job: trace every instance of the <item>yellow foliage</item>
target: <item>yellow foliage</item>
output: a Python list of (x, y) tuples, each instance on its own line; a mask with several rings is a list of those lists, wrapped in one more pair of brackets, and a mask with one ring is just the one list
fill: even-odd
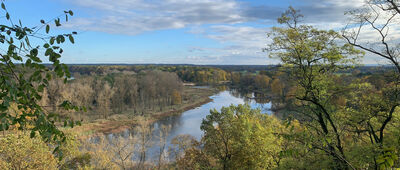
[(100, 136), (99, 139), (98, 143), (84, 142), (83, 145), (84, 143), (83, 149), (91, 155), (91, 163), (95, 168), (96, 169), (119, 169), (118, 163), (117, 165), (114, 160), (116, 152), (112, 152), (114, 147), (115, 149), (117, 146), (111, 144), (104, 136)]
[[(21, 118), (19, 117), (24, 113), (22, 112), (26, 112), (28, 113), (32, 111), (32, 110), (28, 108), (29, 109), (23, 110), (25, 109), (18, 109), (18, 105), (15, 103), (11, 103), (8, 111), (9, 114), (17, 118)], [(14, 130), (18, 129), (21, 125), (18, 123), (14, 124), (16, 125), (11, 125), (10, 128), (10, 130)], [(32, 117), (28, 116), (25, 117), (25, 118), (28, 122), (32, 120)], [(29, 124), (26, 125), (27, 128), (31, 128), (33, 126)]]
[(271, 84), (271, 89), (273, 94), (278, 95), (282, 95), (283, 93), (284, 85), (280, 80), (276, 78), (276, 79), (273, 80)]
[(271, 80), (268, 76), (264, 75), (257, 75), (255, 78), (255, 83), (258, 88), (260, 88), (264, 89), (268, 87), (269, 85), (270, 80)]
[(177, 104), (181, 104), (182, 102), (182, 98), (180, 93), (178, 92), (180, 91), (174, 90), (172, 93), (172, 102), (174, 105)]
[(39, 138), (30, 138), (27, 133), (20, 132), (16, 134), (9, 134), (0, 138), (0, 169), (57, 169), (57, 160), (52, 153), (49, 147)]

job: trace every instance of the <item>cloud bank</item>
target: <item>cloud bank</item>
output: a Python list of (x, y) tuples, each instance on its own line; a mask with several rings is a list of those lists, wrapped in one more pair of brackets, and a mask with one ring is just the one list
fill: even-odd
[[(82, 30), (103, 32), (112, 34), (135, 35), (147, 32), (169, 29), (178, 29), (187, 28), (191, 30), (186, 33), (200, 35), (206, 38), (214, 40), (224, 46), (217, 48), (191, 47), (187, 49), (190, 53), (184, 60), (191, 63), (222, 63), (227, 62), (239, 64), (242, 62), (251, 63), (258, 63), (262, 62), (267, 63), (274, 60), (269, 60), (266, 53), (262, 53), (261, 50), (269, 41), (266, 36), (266, 33), (270, 27), (276, 25), (275, 20), (286, 10), (289, 5), (280, 0), (272, 1), (260, 1), (263, 3), (251, 3), (247, 1), (231, 0), (116, 0), (111, 2), (108, 0), (71, 0), (68, 2), (83, 7), (91, 11), (92, 16), (75, 18), (65, 26)], [(296, 9), (300, 9), (302, 14), (305, 15), (304, 22), (322, 29), (339, 29), (345, 26), (347, 20), (344, 13), (349, 10), (363, 6), (364, 0), (298, 0), (294, 1), (287, 0), (284, 2), (291, 2)]]

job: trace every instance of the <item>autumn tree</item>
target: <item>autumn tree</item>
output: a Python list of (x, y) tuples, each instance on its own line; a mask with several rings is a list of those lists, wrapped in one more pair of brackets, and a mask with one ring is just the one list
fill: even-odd
[(137, 86), (137, 80), (136, 76), (132, 75), (123, 75), (119, 76), (115, 76), (113, 86), (114, 91), (115, 91), (112, 97), (112, 104), (113, 108), (117, 113), (121, 113), (123, 111), (127, 108), (132, 107), (136, 107), (136, 100), (138, 87)]
[(135, 145), (138, 139), (134, 136), (130, 135), (126, 137), (122, 136), (118, 136), (111, 140), (109, 144), (109, 148), (111, 153), (114, 153), (112, 154), (113, 162), (114, 162), (122, 168), (123, 170), (132, 168), (134, 165), (132, 159), (136, 150)]
[(57, 143), (53, 141), (50, 145), (41, 138), (30, 138), (30, 135), (28, 131), (20, 131), (18, 132), (12, 133), (5, 135), (0, 138), (0, 168), (3, 169), (79, 169), (84, 168), (90, 166), (90, 155), (79, 150), (80, 145), (79, 142), (72, 133), (66, 132), (66, 139), (59, 149), (62, 150), (63, 158), (62, 160), (58, 159), (53, 153), (54, 147)]
[(269, 35), (274, 42), (267, 47), (271, 57), (278, 58), (290, 72), (291, 78), (295, 80), (298, 87), (296, 94), (296, 98), (304, 110), (300, 111), (303, 115), (309, 116), (309, 123), (305, 123), (310, 126), (310, 130), (316, 130), (310, 135), (317, 135), (310, 138), (325, 141), (319, 148), (331, 156), (333, 160), (332, 168), (348, 168), (352, 167), (345, 154), (343, 141), (343, 137), (339, 128), (339, 124), (335, 118), (335, 108), (330, 105), (330, 96), (340, 92), (341, 87), (336, 85), (332, 80), (336, 77), (335, 72), (358, 61), (361, 52), (353, 48), (350, 44), (338, 43), (342, 38), (338, 33), (332, 30), (327, 31), (323, 30), (319, 30), (308, 25), (301, 25), (300, 20), (303, 16), (291, 7), (277, 20), (284, 27), (273, 27)]
[(240, 169), (269, 169), (276, 168), (279, 164), (279, 156), (281, 152), (281, 144), (283, 140), (280, 136), (276, 135), (282, 130), (286, 128), (281, 125), (280, 121), (274, 117), (263, 114), (259, 110), (255, 110), (246, 105), (240, 105), (235, 108), (237, 117), (233, 123), (235, 133), (233, 138), (235, 142), (231, 145), (235, 155), (232, 158), (233, 167), (240, 167)]
[[(399, 34), (395, 32), (399, 26), (398, 21), (400, 13), (399, 1), (393, 0), (369, 0), (359, 9), (349, 11), (348, 14), (351, 18), (350, 22), (347, 27), (343, 30), (343, 35), (349, 44), (366, 51), (370, 54), (381, 58), (390, 64), (394, 69), (391, 74), (386, 76), (391, 77), (388, 81), (383, 82), (381, 78), (374, 77), (376, 83), (372, 84), (365, 82), (360, 82), (357, 88), (360, 92), (351, 93), (355, 96), (360, 95), (349, 108), (355, 116), (362, 126), (355, 130), (360, 133), (366, 133), (371, 137), (370, 141), (372, 145), (377, 145), (378, 147), (373, 158), (374, 162), (375, 168), (390, 168), (398, 161), (394, 143), (390, 142), (391, 135), (394, 134), (392, 129), (394, 125), (394, 120), (398, 114), (398, 106), (400, 106), (400, 92), (399, 88), (400, 80), (399, 50), (398, 49), (400, 43), (396, 40)], [(373, 36), (374, 38), (365, 39), (365, 36)], [(360, 117), (361, 113), (364, 116)], [(359, 88), (362, 85), (362, 89)]]
[(171, 129), (171, 126), (169, 125), (161, 125), (160, 129), (159, 130), (159, 135), (158, 137), (159, 141), (157, 144), (159, 148), (158, 157), (158, 162), (157, 169), (159, 169), (163, 168), (165, 164), (167, 164), (168, 157), (167, 140), (168, 134)]
[(179, 135), (178, 135), (171, 140), (172, 147), (169, 148), (170, 152), (172, 157), (174, 157), (176, 162), (177, 162), (177, 168), (182, 169), (186, 169), (188, 165), (187, 158), (185, 160), (186, 152), (186, 151), (192, 147), (192, 145), (196, 140), (193, 136), (186, 134), (181, 134)]
[(204, 132), (204, 136), (202, 140), (204, 143), (204, 149), (207, 154), (215, 158), (220, 164), (220, 169), (231, 169), (235, 168), (244, 169), (270, 169), (278, 166), (280, 150), (280, 144), (282, 140), (279, 136), (276, 135), (279, 129), (284, 129), (281, 126), (279, 121), (271, 116), (265, 115), (258, 110), (251, 109), (249, 105), (242, 105), (236, 106), (232, 105), (229, 107), (223, 107), (220, 112), (215, 110), (211, 110), (209, 115), (202, 122), (201, 128)]
[(107, 118), (111, 109), (111, 97), (112, 97), (114, 93), (114, 89), (112, 89), (108, 82), (105, 82), (97, 81), (95, 90), (96, 89), (97, 89), (96, 98), (95, 98), (97, 106), (98, 112), (100, 112), (101, 115), (102, 113), (103, 118)]
[(280, 97), (284, 95), (284, 84), (278, 79), (280, 78), (274, 78), (276, 79), (272, 80), (271, 85), (271, 90), (272, 94), (273, 94), (278, 97)]
[(234, 84), (239, 84), (240, 82), (240, 73), (236, 72), (232, 72), (230, 73), (231, 77), (231, 82)]
[(139, 125), (136, 127), (138, 143), (139, 147), (139, 159), (138, 168), (144, 168), (146, 160), (147, 160), (147, 150), (153, 145), (152, 138), (153, 133), (154, 129), (151, 125), (149, 120), (147, 119), (149, 118), (141, 117), (138, 119)]
[(40, 138), (31, 139), (27, 133), (19, 133), (15, 134), (8, 135), (0, 139), (0, 156), (1, 154), (0, 163), (0, 168), (4, 169), (56, 169), (58, 161), (54, 156), (51, 151), (47, 146)]
[(264, 75), (257, 75), (255, 78), (255, 84), (257, 88), (262, 89), (266, 89), (270, 86), (269, 85), (271, 79), (268, 76)]
[[(181, 156), (176, 159), (176, 163), (175, 167), (179, 169), (212, 169), (217, 166), (217, 161), (203, 149), (203, 143), (198, 141), (193, 138), (186, 138), (184, 139), (189, 139), (189, 142), (183, 142), (179, 143), (184, 145), (187, 144), (187, 146), (185, 147), (177, 146), (181, 148), (186, 148), (181, 155)], [(184, 137), (180, 135), (179, 135), (179, 137)]]
[(172, 104), (181, 104), (182, 102), (182, 98), (180, 93), (176, 90), (175, 89), (172, 93)]

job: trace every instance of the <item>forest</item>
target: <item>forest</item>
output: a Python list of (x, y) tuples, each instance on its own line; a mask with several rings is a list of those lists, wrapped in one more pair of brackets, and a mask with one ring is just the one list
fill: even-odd
[[(224, 169), (400, 169), (400, 72), (398, 42), (390, 38), (389, 30), (399, 23), (394, 19), (400, 15), (400, 2), (391, 0), (366, 0), (363, 9), (346, 12), (352, 19), (343, 31), (321, 29), (302, 23), (303, 13), (290, 6), (277, 20), (278, 26), (272, 27), (267, 36), (272, 41), (263, 49), (270, 58), (278, 59), (281, 63), (274, 65), (211, 65), (163, 64), (63, 64), (60, 59), (63, 54), (61, 47), (66, 42), (75, 43), (76, 32), (52, 35), (50, 29), (61, 26), (59, 18), (48, 21), (40, 21), (41, 27), (31, 28), (13, 24), (3, 0), (0, 6), (11, 24), (0, 26), (0, 43), (8, 47), (0, 56), (0, 169)], [(196, 117), (185, 113), (215, 106), (219, 96), (221, 101), (230, 102), (220, 94), (229, 94), (238, 104), (221, 105), (220, 109), (212, 108), (206, 112), (199, 126), (192, 129), (178, 129), (185, 122), (197, 126), (191, 118)], [(386, 65), (362, 65), (362, 59), (371, 54), (386, 60)], [(380, 38), (372, 44), (361, 42), (366, 26)], [(200, 128), (201, 136), (172, 133), (181, 130), (192, 131)], [(29, 38), (39, 38), (44, 44), (31, 47)], [(268, 104), (268, 112), (259, 107), (255, 108), (255, 104)], [(49, 58), (50, 64), (43, 62), (38, 56), (42, 54)], [(64, 11), (62, 16), (69, 17), (73, 16), (73, 11)]]
[(98, 114), (97, 118), (102, 117), (107, 118), (108, 114), (119, 113), (131, 109), (133, 114), (143, 114), (145, 110), (162, 110), (167, 107), (172, 105), (181, 104), (182, 98), (183, 86), (181, 81), (176, 74), (159, 71), (148, 71), (135, 74), (114, 74), (94, 76), (79, 76), (75, 74), (74, 79), (65, 84), (62, 80), (54, 80), (49, 82), (49, 88), (46, 88), (42, 94), (41, 105), (50, 107), (52, 112), (63, 112), (56, 107), (66, 100), (70, 101), (74, 105), (86, 106), (90, 110), (83, 114), (88, 114), (92, 111)]

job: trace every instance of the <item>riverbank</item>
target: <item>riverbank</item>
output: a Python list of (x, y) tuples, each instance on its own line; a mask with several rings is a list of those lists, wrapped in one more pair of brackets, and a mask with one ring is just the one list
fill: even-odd
[[(139, 120), (140, 115), (134, 115), (128, 111), (120, 114), (113, 115), (106, 119), (99, 119), (89, 122), (83, 122), (81, 126), (74, 127), (73, 129), (68, 129), (81, 136), (89, 136), (101, 134), (117, 133), (122, 132), (127, 129), (131, 129), (137, 125)], [(185, 111), (195, 108), (207, 103), (211, 102), (210, 96), (214, 95), (218, 90), (210, 88), (197, 88), (185, 87), (184, 89), (182, 104), (172, 106), (167, 110), (159, 112), (154, 112), (146, 113), (146, 115), (151, 115), (146, 117), (150, 122), (154, 122), (168, 116), (178, 115)]]

